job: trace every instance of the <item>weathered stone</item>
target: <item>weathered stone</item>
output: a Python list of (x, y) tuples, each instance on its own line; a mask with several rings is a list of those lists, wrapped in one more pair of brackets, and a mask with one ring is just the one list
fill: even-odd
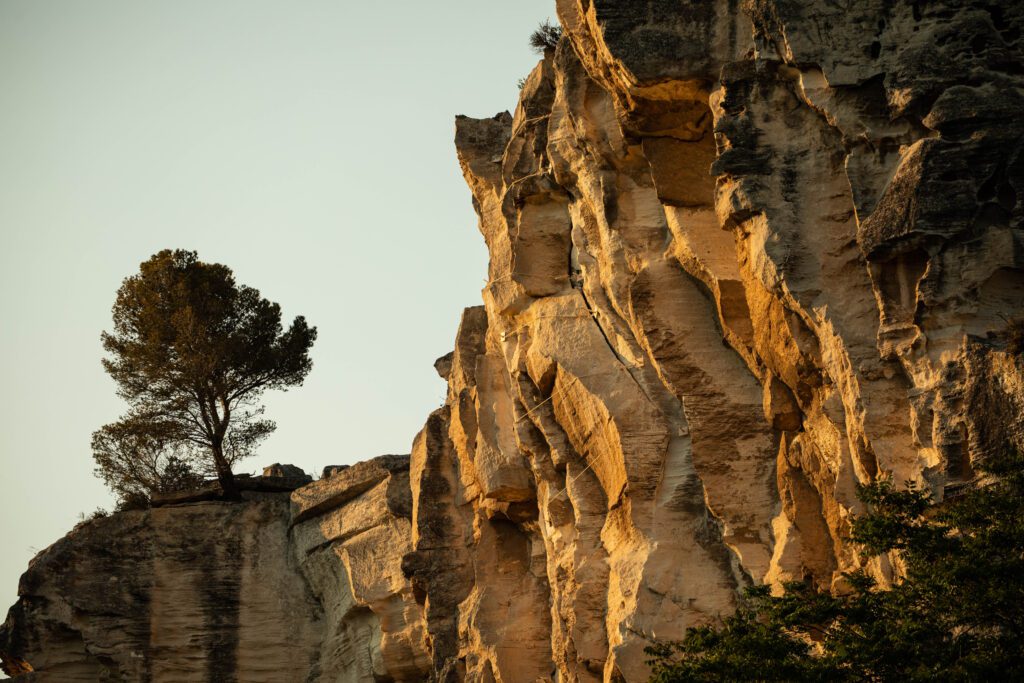
[[(243, 492), (245, 501), (185, 503), (143, 511), (123, 512), (84, 524), (34, 559), (19, 588), (20, 598), (0, 631), (0, 659), (6, 672), (62, 681), (312, 681), (423, 680), (430, 662), (422, 612), (401, 572), (401, 558), (411, 550), (411, 500), (407, 456), (384, 456), (346, 469), (330, 479), (315, 482), (292, 493)], [(270, 475), (239, 482), (298, 479)]]
[(449, 352), (449, 353), (435, 360), (434, 367), (440, 377), (446, 381), (449, 379), (452, 366), (452, 361), (454, 352)]
[(343, 471), (349, 467), (349, 465), (333, 465), (329, 466), (325, 466), (322, 471), (321, 478), (328, 478)]
[(83, 524), (34, 559), (19, 588), (20, 598), (0, 632), (0, 656), (8, 674), (29, 668), (55, 681), (303, 681), (316, 665), (323, 626), (322, 613), (291, 555), (288, 538), (289, 518), (287, 494), (270, 494), (262, 500), (240, 503), (212, 502), (120, 513)]
[[(116, 516), (76, 531), (36, 560), (0, 638), (4, 667), (11, 673), (46, 671), (90, 681), (113, 672), (130, 680), (173, 680), (170, 670), (243, 677), (254, 642), (287, 627), (291, 680), (643, 681), (648, 674), (644, 647), (730, 612), (743, 585), (801, 580), (832, 589), (864, 561), (848, 540), (858, 484), (886, 476), (927, 486), (939, 498), (971, 484), (979, 457), (1012, 444), (1024, 448), (1024, 360), (1005, 344), (1006, 321), (1024, 318), (1024, 118), (1024, 4), (1009, 2), (857, 2), (557, 0), (564, 37), (525, 80), (515, 114), (456, 119), (456, 148), (490, 258), (484, 305), (465, 309), (452, 352), (434, 363), (449, 392), (415, 440), (411, 456), (388, 456), (340, 470), (292, 492), (290, 515), (268, 489), (280, 476), (248, 479), (245, 504), (205, 503)], [(227, 563), (191, 596), (171, 571), (152, 578), (140, 569), (184, 546)], [(295, 609), (278, 624), (220, 621), (203, 610), (207, 583), (219, 599), (239, 583), (238, 601), (273, 615), (282, 589)], [(255, 565), (240, 517), (266, 508), (267, 549)], [(187, 629), (230, 648), (184, 651)], [(230, 579), (257, 565), (274, 590)], [(884, 560), (866, 565), (884, 587), (892, 577)], [(172, 610), (176, 621), (149, 621), (156, 608)], [(116, 577), (104, 594), (95, 572)], [(157, 519), (180, 534), (151, 531)]]
[(387, 455), (354, 465), (293, 492), (291, 546), (294, 556), (324, 612), (323, 635), (316, 674), (317, 680), (361, 682), (371, 680), (419, 681), (431, 667), (423, 611), (414, 598), (412, 586), (402, 573), (402, 558), (412, 550), (411, 515), (412, 511), (408, 456)]
[(292, 516), (295, 523), (321, 515), (346, 503), (391, 477), (393, 473), (409, 470), (409, 455), (386, 455), (337, 471), (331, 476), (294, 491), (291, 497), (292, 505)]
[[(459, 329), (446, 407), (432, 416), (411, 476), (447, 483), (413, 499), (417, 527), (447, 529), (443, 547), (456, 564), (426, 563), (421, 552), (406, 560), (429, 605), (436, 594), (447, 606), (446, 619), (427, 628), (445, 636), (434, 667), (474, 680), (523, 680), (547, 674), (504, 656), (505, 623), (515, 623), (519, 651), (550, 659), (562, 680), (644, 680), (644, 646), (726, 613), (743, 583), (808, 580), (827, 587), (862, 561), (848, 542), (850, 515), (859, 510), (854, 486), (880, 475), (926, 483), (941, 497), (945, 483), (965, 481), (980, 453), (1020, 439), (1018, 361), (1000, 351), (1000, 328), (1024, 309), (1020, 197), (1022, 64), (1020, 7), (868, 2), (849, 10), (821, 3), (752, 2), (743, 16), (737, 3), (563, 2), (557, 4), (566, 36), (526, 80), (515, 116), (457, 120), (456, 146), (491, 257), (484, 312)], [(983, 404), (1004, 424), (996, 429), (976, 408)], [(549, 656), (533, 635), (550, 633)]]
[[(313, 478), (294, 466), (275, 465), (264, 469), (264, 476), (252, 476), (245, 474), (235, 475), (235, 485), (243, 500), (258, 498), (260, 493), (270, 493), (289, 492), (308, 484)], [(222, 487), (216, 480), (206, 482), (197, 488), (153, 494), (150, 501), (152, 507), (158, 507), (219, 500), (224, 499)], [(292, 474), (287, 474), (288, 470), (274, 468), (292, 468)], [(268, 475), (268, 471), (275, 472)]]
[(308, 482), (312, 481), (312, 477), (304, 472), (301, 468), (293, 465), (276, 463), (263, 469), (263, 478), (279, 478), (301, 480)]

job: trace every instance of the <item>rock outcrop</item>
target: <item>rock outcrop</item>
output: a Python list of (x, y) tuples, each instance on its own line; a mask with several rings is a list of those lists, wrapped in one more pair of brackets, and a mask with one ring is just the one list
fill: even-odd
[[(120, 513), (84, 523), (34, 559), (19, 588), (20, 598), (0, 631), (0, 660), (6, 673), (59, 682), (132, 681), (282, 681), (318, 681), (423, 680), (430, 666), (422, 612), (401, 572), (402, 558), (411, 550), (409, 456), (383, 456), (345, 469), (289, 493), (244, 492), (244, 503), (202, 501)], [(263, 478), (301, 481), (309, 478), (287, 466)]]
[(324, 615), (319, 663), (312, 680), (347, 682), (382, 680), (422, 680), (431, 666), (422, 610), (401, 570), (402, 559), (411, 549), (411, 519), (412, 505), (409, 481), (409, 456), (384, 456), (349, 467), (291, 493), (291, 550)]
[[(151, 624), (165, 592), (157, 577), (128, 581), (101, 605), (80, 577), (164, 561), (183, 540), (160, 537), (158, 519), (216, 516), (224, 544), (203, 553), (204, 565), (233, 577), (234, 601), (267, 616), (291, 603), (281, 622), (291, 680), (644, 681), (644, 647), (729, 613), (744, 585), (802, 579), (826, 589), (862, 561), (847, 539), (858, 484), (883, 475), (929, 487), (936, 497), (973, 479), (975, 462), (993, 449), (1024, 445), (1024, 360), (1006, 345), (1007, 323), (1024, 316), (1024, 118), (1024, 6), (1017, 2), (783, 2), (779, 0), (646, 2), (557, 0), (564, 36), (526, 79), (516, 114), (456, 121), (456, 148), (491, 259), (482, 305), (465, 310), (453, 351), (434, 365), (448, 384), (447, 400), (415, 439), (410, 461), (388, 457), (342, 470), (293, 492), (290, 512), (274, 497), (233, 508), (212, 502), (120, 516), (81, 529), (43, 554), (30, 569), (0, 643), (7, 671), (116, 671), (130, 680), (159, 679), (156, 666), (217, 668), (221, 657), (152, 643)], [(198, 592), (173, 603), (203, 643), (223, 632), (220, 610), (207, 617)], [(267, 637), (242, 611), (232, 643), (235, 676), (242, 681), (244, 652)], [(230, 529), (246, 514), (259, 521), (261, 549)], [(277, 578), (272, 595), (257, 596), (259, 570)], [(883, 557), (868, 567), (884, 583), (892, 574)]]
[[(526, 80), (515, 116), (456, 120), (456, 146), (492, 260), (482, 308), (467, 309), (450, 364), (448, 403), (432, 416), (413, 451), (415, 583), (424, 587), (438, 675), (475, 680), (644, 680), (643, 647), (728, 612), (743, 584), (803, 579), (827, 588), (861, 561), (846, 539), (858, 484), (883, 475), (928, 486), (936, 495), (973, 477), (972, 464), (989, 449), (1021, 442), (1020, 359), (1007, 353), (1002, 335), (1008, 321), (1024, 314), (1020, 196), (1024, 190), (1021, 111), (1024, 9), (1019, 3), (860, 3), (852, 9), (819, 2), (618, 2), (558, 0), (565, 36)], [(890, 568), (882, 560), (870, 568), (885, 582)]]
[(35, 558), (19, 587), (20, 598), (0, 633), (0, 656), (7, 674), (36, 672), (39, 679), (65, 682), (126, 681), (303, 681), (316, 664), (323, 621), (322, 611), (304, 580), (288, 545), (289, 507), (288, 494), (263, 494), (242, 504), (210, 502), (125, 512), (83, 524)]

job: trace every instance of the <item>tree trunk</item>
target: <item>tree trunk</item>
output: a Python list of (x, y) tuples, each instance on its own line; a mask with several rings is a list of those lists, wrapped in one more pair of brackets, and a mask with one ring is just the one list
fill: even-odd
[(240, 493), (235, 483), (234, 476), (230, 466), (223, 454), (222, 448), (220, 444), (216, 444), (212, 448), (216, 471), (218, 479), (224, 498), (228, 500), (240, 500)]

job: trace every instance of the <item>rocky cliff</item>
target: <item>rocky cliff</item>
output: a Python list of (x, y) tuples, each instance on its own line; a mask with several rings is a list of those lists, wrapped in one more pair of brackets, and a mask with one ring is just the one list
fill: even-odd
[[(66, 671), (90, 681), (100, 671), (130, 680), (304, 680), (643, 681), (645, 646), (730, 611), (742, 585), (802, 579), (828, 589), (861, 560), (846, 539), (858, 484), (882, 475), (922, 483), (937, 496), (973, 478), (973, 464), (990, 449), (1024, 444), (1024, 362), (1006, 329), (1024, 313), (1024, 152), (1024, 6), (1017, 2), (862, 2), (558, 0), (564, 36), (527, 78), (516, 114), (456, 121), (456, 148), (491, 259), (482, 305), (465, 310), (453, 353), (437, 361), (449, 395), (414, 441), (411, 461), (375, 460), (293, 492), (290, 507), (277, 497), (236, 506), (208, 503), (121, 515), (79, 529), (34, 561), (0, 640), (6, 671)], [(167, 523), (194, 530), (193, 548), (161, 531)], [(884, 582), (892, 573), (884, 557), (869, 567)]]
[(401, 558), (411, 550), (409, 456), (384, 456), (343, 469), (289, 493), (245, 492), (242, 503), (203, 501), (122, 513), (84, 523), (34, 559), (19, 585), (19, 599), (0, 632), (0, 657), (5, 672), (32, 680), (91, 683), (97, 681), (281, 681), (322, 681), (423, 680), (430, 668), (422, 611), (400, 569)]

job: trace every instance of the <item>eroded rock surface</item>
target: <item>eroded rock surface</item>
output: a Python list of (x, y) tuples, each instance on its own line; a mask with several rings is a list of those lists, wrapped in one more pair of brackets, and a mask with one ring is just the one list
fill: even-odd
[[(210, 681), (422, 681), (430, 667), (422, 611), (401, 571), (402, 558), (411, 550), (409, 456), (384, 456), (355, 465), (289, 493), (247, 493), (243, 503), (203, 502), (124, 512), (83, 524), (35, 558), (19, 587), (20, 598), (0, 631), (0, 656), (6, 673), (53, 681)], [(283, 475), (300, 481), (308, 476), (285, 465)]]
[(409, 483), (409, 455), (390, 455), (359, 463), (291, 493), (291, 549), (324, 614), (324, 629), (316, 680), (346, 682), (381, 680), (421, 681), (429, 670), (430, 659), (422, 610), (413, 597), (411, 585), (401, 572), (402, 559), (411, 549), (411, 495)]
[[(644, 680), (643, 646), (730, 611), (742, 584), (802, 579), (826, 588), (861, 561), (846, 540), (857, 484), (881, 475), (924, 483), (937, 495), (973, 477), (972, 464), (988, 449), (1021, 442), (1020, 359), (1005, 352), (1005, 323), (1024, 313), (1020, 198), (1024, 189), (1021, 117), (1023, 7), (1018, 3), (859, 3), (853, 9), (822, 2), (620, 2), (558, 0), (565, 36), (526, 80), (517, 113), (456, 122), (456, 146), (491, 259), (483, 307), (466, 310), (453, 356), (444, 360), (450, 393), (418, 439), (413, 458), (415, 552), (406, 565), (425, 594), (437, 672), (470, 680)], [(890, 570), (883, 561), (871, 567), (884, 582)]]
[[(449, 392), (414, 441), (411, 460), (392, 455), (343, 469), (292, 493), (290, 510), (276, 497), (233, 509), (209, 502), (120, 516), (84, 527), (44, 553), (31, 569), (0, 641), (8, 671), (59, 670), (86, 680), (114, 670), (131, 680), (176, 680), (157, 666), (227, 671), (243, 680), (245, 653), (267, 639), (259, 623), (202, 611), (202, 592), (174, 601), (172, 615), (203, 635), (190, 650), (171, 617), (151, 620), (176, 592), (207, 585), (266, 616), (288, 601), (287, 627), (288, 680), (643, 681), (647, 675), (643, 647), (730, 612), (743, 585), (802, 579), (827, 589), (862, 560), (846, 540), (859, 484), (883, 475), (928, 486), (937, 498), (974, 478), (974, 464), (989, 450), (1024, 445), (1024, 362), (1006, 349), (1006, 322), (1024, 316), (1024, 152), (1024, 6), (1017, 2), (857, 2), (557, 0), (564, 36), (526, 79), (516, 113), (456, 120), (456, 148), (491, 259), (482, 305), (465, 310), (453, 351), (434, 364)], [(181, 544), (158, 531), (169, 519), (222, 530), (192, 569), (135, 576), (134, 568), (173, 563)], [(235, 530), (247, 514), (267, 538), (256, 562), (251, 538)], [(93, 586), (102, 572), (125, 577), (108, 596)], [(230, 631), (232, 659), (202, 649)], [(892, 573), (884, 557), (868, 567), (884, 584)], [(272, 594), (256, 596), (263, 575), (276, 577)]]
[(40, 681), (302, 681), (315, 668), (323, 625), (322, 612), (293, 559), (288, 543), (289, 507), (288, 494), (269, 494), (242, 504), (209, 502), (120, 513), (84, 524), (36, 557), (19, 585), (20, 598), (0, 632), (0, 653), (6, 673), (36, 672)]

